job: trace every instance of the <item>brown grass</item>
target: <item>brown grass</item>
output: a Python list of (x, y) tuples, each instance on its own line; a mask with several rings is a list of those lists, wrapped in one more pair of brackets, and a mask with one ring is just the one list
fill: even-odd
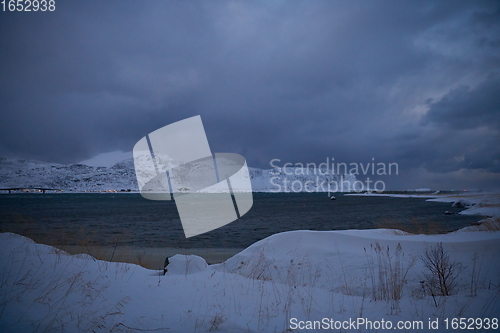
[(443, 227), (432, 220), (422, 221), (415, 218), (409, 218), (405, 224), (388, 219), (381, 219), (375, 223), (375, 227), (379, 229), (393, 229), (402, 231), (403, 233), (412, 234), (427, 234), (425, 235), (443, 234), (449, 232)]
[(500, 217), (496, 216), (498, 217), (494, 217), (488, 218), (479, 222), (475, 225), (466, 228), (467, 231), (500, 231)]

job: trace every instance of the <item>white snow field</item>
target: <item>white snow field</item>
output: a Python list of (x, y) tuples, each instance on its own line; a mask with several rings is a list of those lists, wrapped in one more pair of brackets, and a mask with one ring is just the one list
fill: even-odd
[[(443, 332), (447, 320), (450, 332), (462, 317), (469, 323), (494, 328), (500, 315), (500, 232), (482, 231), (456, 232), (443, 235), (410, 235), (398, 230), (379, 229), (375, 230), (320, 231), (293, 231), (273, 235), (254, 244), (220, 265), (208, 265), (201, 257), (190, 255), (171, 256), (167, 274), (132, 264), (101, 261), (86, 255), (69, 255), (50, 246), (38, 244), (25, 237), (10, 233), (0, 233), (0, 332), (305, 332), (350, 331), (373, 332), (387, 331), (389, 323), (396, 332), (435, 332), (434, 324)], [(439, 296), (426, 290), (424, 273), (428, 271), (421, 259), (425, 251), (441, 243), (455, 269), (456, 285), (449, 296)]]

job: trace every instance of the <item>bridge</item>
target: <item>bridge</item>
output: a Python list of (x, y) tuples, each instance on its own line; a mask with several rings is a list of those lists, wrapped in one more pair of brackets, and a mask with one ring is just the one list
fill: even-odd
[(37, 190), (43, 193), (45, 193), (45, 191), (64, 191), (60, 189), (49, 188), (37, 187), (18, 187), (16, 188), (0, 188), (0, 191), (8, 191), (9, 195), (11, 192), (12, 191), (24, 191)]

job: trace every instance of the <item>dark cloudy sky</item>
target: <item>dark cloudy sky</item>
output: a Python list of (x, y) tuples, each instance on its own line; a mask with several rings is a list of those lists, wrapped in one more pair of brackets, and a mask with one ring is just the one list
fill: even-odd
[(195, 115), (201, 115), (212, 151), (241, 153), (251, 166), (268, 168), (270, 160), (276, 158), (284, 162), (321, 162), (333, 157), (336, 162), (363, 163), (371, 161), (399, 164), (399, 175), (383, 178), (391, 188), (400, 189), (419, 187), (500, 189), (500, 1), (123, 1), (57, 1), (55, 12), (0, 12), (0, 155), (64, 163), (79, 161), (100, 153), (116, 150), (130, 151), (135, 143), (146, 134), (170, 123)]

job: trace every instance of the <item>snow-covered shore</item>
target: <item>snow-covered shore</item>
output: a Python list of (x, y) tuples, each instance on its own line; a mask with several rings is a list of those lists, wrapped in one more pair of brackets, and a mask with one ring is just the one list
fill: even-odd
[[(424, 325), (422, 329), (408, 329), (409, 332), (429, 331), (429, 319), (438, 319), (441, 330), (446, 318), (487, 318), (500, 317), (500, 267), (497, 259), (500, 252), (500, 232), (456, 232), (444, 235), (410, 235), (396, 230), (378, 229), (377, 230), (317, 231), (295, 231), (276, 234), (256, 243), (221, 264), (208, 266), (201, 257), (178, 255), (170, 258), (167, 275), (132, 264), (101, 261), (86, 255), (69, 255), (50, 246), (37, 244), (25, 237), (9, 233), (0, 234), (1, 253), (0, 258), (0, 331), (17, 332), (47, 331), (88, 332), (148, 331), (165, 332), (306, 332), (298, 328), (329, 320), (345, 322), (365, 319), (373, 322), (388, 321), (394, 326), (400, 321), (408, 321), (405, 325)], [(458, 283), (451, 296), (431, 296), (424, 291), (422, 282), (426, 269), (421, 259), (425, 251), (441, 242), (451, 261), (461, 264)], [(392, 283), (402, 288), (398, 297), (388, 297), (383, 292), (384, 283), (396, 277)], [(361, 331), (383, 331), (363, 326), (356, 326)]]
[(451, 196), (442, 196), (427, 200), (429, 201), (446, 202), (450, 202), (457, 206), (467, 208), (459, 214), (475, 215), (500, 216), (500, 193), (495, 193), (493, 194), (489, 193), (487, 194), (483, 194)]

